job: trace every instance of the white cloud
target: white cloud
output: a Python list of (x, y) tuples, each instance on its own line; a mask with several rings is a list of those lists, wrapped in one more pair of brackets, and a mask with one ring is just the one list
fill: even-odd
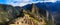
[(41, 2), (53, 2), (51, 3), (58, 1), (56, 0), (46, 0), (42, 1), (44, 0), (38, 0)]
[(45, 1), (41, 0), (36, 1), (32, 0), (7, 0), (7, 4), (9, 4), (15, 6), (22, 6), (20, 7), (24, 6), (28, 4), (34, 3), (43, 2), (55, 2), (57, 0), (43, 0)]
[(21, 7), (30, 3), (32, 3), (30, 1), (32, 0), (8, 0), (10, 1), (7, 0), (7, 4), (9, 4), (15, 6), (21, 6)]
[(56, 2), (56, 0), (46, 0), (44, 1), (51, 2)]
[(11, 3), (6, 3), (11, 5), (14, 6), (21, 6), (21, 7), (28, 4), (29, 3), (17, 3), (9, 2)]

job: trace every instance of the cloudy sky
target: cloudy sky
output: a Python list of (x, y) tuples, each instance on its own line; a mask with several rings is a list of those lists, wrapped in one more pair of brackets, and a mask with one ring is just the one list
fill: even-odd
[(22, 6), (33, 3), (44, 2), (53, 2), (60, 1), (60, 0), (0, 0), (0, 4), (7, 4), (15, 6)]

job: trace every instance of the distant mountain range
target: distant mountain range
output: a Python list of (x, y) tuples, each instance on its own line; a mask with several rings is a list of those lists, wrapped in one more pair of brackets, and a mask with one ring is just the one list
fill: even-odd
[[(9, 21), (9, 19), (11, 20), (12, 19), (16, 18), (18, 15), (21, 14), (22, 12), (21, 12), (22, 9), (30, 10), (31, 7), (31, 4), (27, 4), (27, 5), (25, 5), (25, 6), (21, 7), (20, 6), (15, 6), (14, 8), (12, 5), (0, 4), (0, 14), (3, 18), (5, 21)], [(60, 16), (60, 2), (58, 1), (56, 3), (47, 2), (47, 3), (37, 3), (35, 4), (37, 7), (44, 10), (47, 10), (49, 13), (55, 17), (56, 21), (59, 21), (60, 22), (60, 20), (59, 19), (60, 19), (59, 15)], [(4, 12), (5, 14), (3, 14)], [(10, 16), (8, 17), (8, 16)], [(2, 12), (3, 11), (3, 12)], [(1, 14), (2, 14), (2, 15)], [(3, 16), (2, 15), (3, 15)], [(0, 17), (1, 18), (1, 17)], [(7, 18), (6, 17), (7, 17)], [(59, 18), (58, 17), (59, 17)], [(6, 19), (6, 20), (5, 19)], [(3, 21), (2, 22), (3, 22)]]

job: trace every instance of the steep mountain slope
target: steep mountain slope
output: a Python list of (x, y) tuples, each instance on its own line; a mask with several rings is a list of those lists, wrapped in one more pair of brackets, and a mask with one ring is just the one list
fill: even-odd
[[(53, 20), (48, 18), (51, 17), (47, 11), (44, 10), (44, 9), (40, 9), (34, 5), (33, 3), (29, 8), (30, 8), (29, 10), (24, 9), (22, 10), (23, 15), (22, 15), (23, 17), (18, 17), (18, 18), (14, 19), (13, 20), (9, 21), (9, 25), (53, 25)], [(40, 12), (42, 12), (40, 13)], [(30, 7), (31, 7), (31, 8)], [(42, 14), (41, 13), (42, 13)]]
[(18, 8), (14, 8), (14, 7), (10, 5), (0, 4), (0, 23), (4, 24), (2, 23), (7, 22), (15, 18), (16, 18), (19, 13), (19, 12)]
[[(0, 23), (3, 23), (3, 25), (5, 25), (4, 22), (6, 23), (6, 22), (10, 24), (12, 24), (12, 23), (16, 25), (17, 24), (20, 25), (20, 24), (25, 24), (25, 23), (21, 23), (20, 21), (22, 21), (25, 22), (25, 20), (24, 19), (26, 19), (27, 22), (26, 24), (30, 25), (30, 22), (31, 22), (31, 25), (36, 25), (37, 24), (37, 25), (53, 25), (53, 23), (54, 21), (52, 19), (51, 13), (48, 13), (53, 10), (53, 7), (59, 8), (57, 7), (55, 5), (51, 6), (52, 4), (49, 3), (46, 3), (44, 4), (45, 3), (29, 4), (23, 7), (15, 6), (14, 8), (13, 6), (10, 5), (5, 5), (4, 4), (2, 5), (2, 4), (0, 4)], [(56, 9), (54, 9), (54, 12)], [(49, 10), (47, 11), (47, 10)], [(18, 22), (16, 23), (16, 22)], [(35, 23), (37, 23), (35, 24)], [(58, 5), (58, 4), (57, 4)], [(52, 9), (52, 10), (51, 9)], [(48, 12), (49, 11), (49, 12)], [(23, 20), (24, 20), (24, 21)]]

